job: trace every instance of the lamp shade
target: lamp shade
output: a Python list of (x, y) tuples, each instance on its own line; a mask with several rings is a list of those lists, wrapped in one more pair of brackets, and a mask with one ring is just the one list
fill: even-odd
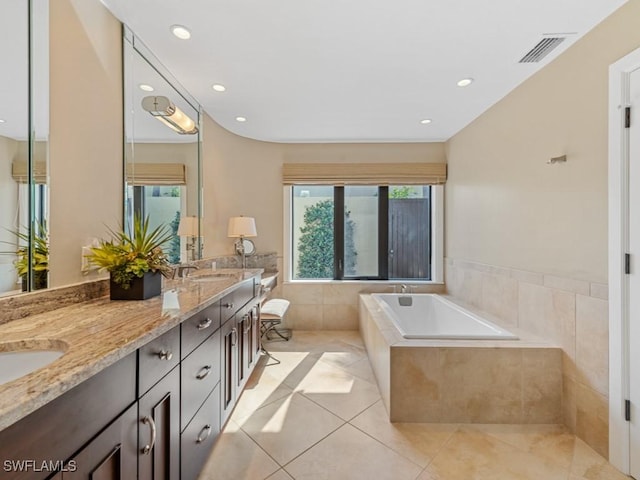
[(198, 218), (194, 216), (187, 216), (181, 218), (178, 228), (178, 232), (177, 232), (179, 236), (190, 236), (195, 237), (199, 235), (198, 222)]
[(238, 217), (230, 217), (228, 225), (228, 237), (256, 237), (257, 235), (255, 220), (253, 217), (248, 217), (240, 216)]

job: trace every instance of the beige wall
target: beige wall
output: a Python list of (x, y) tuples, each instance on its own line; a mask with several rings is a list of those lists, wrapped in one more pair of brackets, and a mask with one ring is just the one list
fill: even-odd
[[(608, 66), (640, 45), (640, 1), (631, 0), (549, 65), (525, 82), (447, 142), (449, 176), (446, 191), (446, 255), (450, 257), (598, 282), (607, 281), (607, 158)], [(546, 165), (549, 158), (567, 154), (567, 164)]]
[(75, 0), (54, 0), (50, 6), (50, 181), (51, 286), (59, 286), (86, 280), (81, 271), (81, 247), (92, 237), (105, 237), (106, 225), (114, 227), (122, 221), (123, 202), (122, 129), (122, 43), (120, 23), (97, 1)]
[(284, 162), (370, 162), (445, 162), (443, 143), (403, 144), (280, 144), (256, 141), (237, 136), (224, 129), (208, 116), (204, 114), (203, 173), (204, 203), (204, 255), (209, 256), (233, 253), (233, 240), (226, 237), (228, 217), (242, 215), (255, 217), (258, 233), (255, 243), (258, 251), (275, 251), (282, 255), (283, 243), (283, 191), (281, 179), (281, 167)]

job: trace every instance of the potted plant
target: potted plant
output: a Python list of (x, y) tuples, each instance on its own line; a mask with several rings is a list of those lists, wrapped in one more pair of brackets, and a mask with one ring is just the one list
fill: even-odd
[(91, 263), (106, 271), (110, 271), (110, 299), (115, 300), (142, 300), (161, 294), (161, 275), (169, 276), (172, 271), (167, 258), (163, 251), (162, 246), (171, 240), (172, 235), (164, 224), (150, 231), (148, 216), (143, 222), (138, 215), (134, 217), (132, 236), (123, 231), (117, 232), (109, 229), (112, 237), (110, 240), (101, 240), (98, 246), (91, 248), (91, 253), (87, 257)]
[[(38, 228), (34, 231), (32, 257), (32, 270), (33, 274), (34, 290), (46, 289), (48, 285), (48, 276), (49, 268), (48, 263), (49, 253), (48, 234), (45, 223), (38, 223)], [(11, 232), (16, 236), (18, 245), (16, 250), (12, 252), (2, 252), (0, 253), (16, 255), (18, 257), (14, 262), (14, 266), (18, 275), (21, 279), (22, 287), (22, 291), (27, 291), (28, 287), (29, 243), (30, 238), (28, 233), (24, 233), (17, 230)], [(22, 241), (23, 245), (18, 244)], [(11, 242), (3, 242), (8, 243), (14, 244)]]

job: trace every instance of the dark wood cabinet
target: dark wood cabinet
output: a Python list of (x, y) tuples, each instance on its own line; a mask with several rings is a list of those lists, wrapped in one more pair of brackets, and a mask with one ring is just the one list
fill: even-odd
[(180, 370), (176, 367), (138, 400), (138, 480), (170, 480), (179, 478), (179, 470), (180, 394)]
[(238, 349), (237, 350), (238, 334), (237, 325), (233, 318), (224, 324), (221, 328), (221, 359), (220, 363), (221, 367), (221, 405), (220, 409), (221, 425), (225, 424), (235, 404), (236, 397), (237, 381)]
[(181, 366), (181, 429), (183, 430), (220, 380), (221, 371), (220, 364), (221, 334), (219, 329), (182, 361)]
[(55, 467), (48, 470), (32, 468), (10, 471), (0, 468), (0, 480), (136, 480), (188, 480), (197, 478), (223, 426), (231, 414), (238, 396), (256, 364), (260, 351), (259, 310), (255, 296), (254, 278), (242, 282), (219, 301), (201, 310), (183, 322), (6, 429), (0, 431), (0, 459), (7, 461), (32, 460), (35, 466), (47, 462)]
[(220, 384), (218, 384), (207, 398), (204, 403), (187, 426), (181, 436), (181, 480), (193, 480), (197, 479), (219, 433), (221, 428), (220, 417)]
[(134, 404), (115, 420), (70, 460), (66, 464), (61, 476), (62, 480), (119, 480), (136, 478), (137, 462), (137, 405)]
[[(32, 460), (39, 466), (44, 462), (64, 462), (91, 440), (131, 405), (135, 404), (136, 374), (136, 355), (134, 353), (117, 362), (4, 430), (0, 431), (0, 448), (2, 461)], [(37, 471), (33, 468), (23, 469), (14, 468), (11, 472), (0, 468), (0, 479), (21, 479), (37, 480), (47, 478), (52, 471)]]

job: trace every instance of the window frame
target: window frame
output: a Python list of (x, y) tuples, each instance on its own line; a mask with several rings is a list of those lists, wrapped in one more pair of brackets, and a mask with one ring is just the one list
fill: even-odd
[[(284, 234), (283, 251), (284, 279), (285, 283), (321, 283), (364, 282), (396, 283), (404, 281), (423, 284), (444, 284), (444, 185), (431, 185), (430, 252), (431, 279), (388, 279), (388, 223), (388, 186), (378, 185), (379, 191), (386, 191), (385, 195), (379, 194), (378, 215), (378, 276), (362, 276), (344, 277), (343, 265), (338, 264), (344, 257), (344, 185), (334, 185), (334, 279), (298, 279), (294, 277), (292, 256), (294, 251), (293, 238), (293, 185), (284, 185), (283, 190), (283, 218)], [(341, 198), (336, 198), (338, 189), (342, 190)], [(380, 222), (384, 214), (386, 221)], [(342, 215), (337, 214), (342, 211)]]

